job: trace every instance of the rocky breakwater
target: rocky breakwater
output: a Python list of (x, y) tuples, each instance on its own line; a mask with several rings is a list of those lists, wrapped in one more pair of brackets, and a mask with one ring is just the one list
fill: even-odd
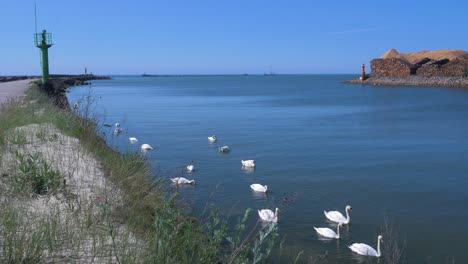
[(17, 81), (18, 80), (33, 79), (40, 78), (40, 76), (28, 76), (24, 75), (26, 76), (0, 76), (0, 83), (3, 82)]
[(108, 76), (100, 76), (89, 74), (87, 75), (51, 75), (49, 81), (45, 84), (40, 84), (40, 89), (44, 92), (53, 100), (55, 104), (61, 108), (69, 108), (69, 104), (66, 95), (66, 89), (72, 86), (88, 85), (90, 80), (112, 79)]
[(371, 74), (367, 75), (364, 80), (358, 79), (349, 81), (349, 83), (379, 85), (391, 85), (432, 86), (455, 87), (468, 87), (468, 53), (462, 50), (450, 50), (428, 51), (409, 53), (398, 53), (395, 49), (391, 49), (379, 58), (371, 61)]

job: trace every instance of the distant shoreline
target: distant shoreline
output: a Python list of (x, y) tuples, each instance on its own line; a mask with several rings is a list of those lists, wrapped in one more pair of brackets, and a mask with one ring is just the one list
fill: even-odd
[(382, 76), (371, 76), (364, 80), (356, 79), (345, 81), (345, 83), (356, 84), (370, 85), (383, 86), (417, 86), (440, 87), (467, 88), (468, 88), (468, 77), (433, 77), (411, 76), (404, 77)]

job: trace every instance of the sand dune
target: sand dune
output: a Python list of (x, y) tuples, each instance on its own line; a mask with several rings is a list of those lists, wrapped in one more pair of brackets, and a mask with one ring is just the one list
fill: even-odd
[(381, 56), (382, 59), (391, 58), (397, 58), (405, 60), (410, 63), (414, 64), (424, 58), (429, 58), (434, 60), (438, 60), (446, 58), (447, 59), (452, 60), (456, 58), (466, 54), (466, 52), (462, 50), (445, 50), (425, 51), (409, 53), (398, 53), (395, 49), (391, 49)]

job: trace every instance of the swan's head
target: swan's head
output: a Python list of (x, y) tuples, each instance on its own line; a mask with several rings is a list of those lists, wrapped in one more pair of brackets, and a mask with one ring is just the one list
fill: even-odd
[(264, 187), (265, 187), (265, 190), (269, 189), (268, 188), (266, 184)]
[(378, 241), (382, 242), (383, 244), (383, 239), (382, 235), (379, 235), (378, 237)]
[(121, 126), (120, 125), (119, 123), (115, 123), (115, 127), (117, 128)]
[(343, 225), (343, 223), (341, 222), (337, 225), (340, 227), (344, 226)]
[(352, 207), (349, 205), (347, 206), (346, 207), (346, 211), (352, 211)]

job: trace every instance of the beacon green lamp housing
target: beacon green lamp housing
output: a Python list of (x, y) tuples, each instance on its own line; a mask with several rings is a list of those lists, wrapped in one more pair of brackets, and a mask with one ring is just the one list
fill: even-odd
[(46, 30), (43, 30), (42, 33), (35, 33), (35, 46), (41, 50), (41, 56), (42, 78), (42, 83), (44, 84), (48, 82), (49, 78), (49, 72), (48, 53), (48, 49), (53, 45), (52, 42), (52, 35), (51, 33), (47, 33)]

